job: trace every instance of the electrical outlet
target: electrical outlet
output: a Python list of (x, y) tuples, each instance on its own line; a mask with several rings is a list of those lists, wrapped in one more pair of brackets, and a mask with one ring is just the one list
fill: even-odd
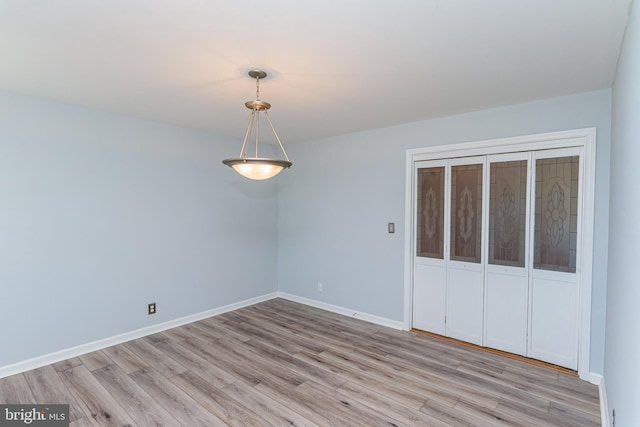
[(317, 291), (319, 292), (323, 292), (323, 284), (321, 283), (317, 283)]
[(148, 306), (148, 314), (151, 315), (156, 313), (156, 304), (155, 302), (153, 303), (149, 303)]

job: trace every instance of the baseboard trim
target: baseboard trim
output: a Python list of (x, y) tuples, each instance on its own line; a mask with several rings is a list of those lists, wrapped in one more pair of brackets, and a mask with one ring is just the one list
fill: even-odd
[(611, 425), (610, 421), (607, 396), (604, 377), (601, 375), (592, 373), (591, 375), (594, 377), (599, 377), (599, 380), (597, 384), (599, 388), (600, 409), (601, 413), (601, 422), (602, 426), (606, 426), (607, 427)]
[(0, 378), (6, 377), (44, 366), (78, 356), (149, 335), (186, 324), (194, 322), (269, 300), (277, 297), (277, 292), (271, 293), (230, 304), (202, 312), (146, 327), (118, 335), (47, 354), (6, 366), (0, 368)]
[(586, 377), (582, 377), (580, 378), (591, 383), (599, 387), (603, 380), (603, 375), (591, 372)]
[(397, 321), (382, 317), (339, 306), (326, 303), (319, 301), (282, 292), (277, 292), (277, 297), (317, 308), (345, 316), (350, 317), (399, 330), (404, 330), (404, 323), (401, 321)]

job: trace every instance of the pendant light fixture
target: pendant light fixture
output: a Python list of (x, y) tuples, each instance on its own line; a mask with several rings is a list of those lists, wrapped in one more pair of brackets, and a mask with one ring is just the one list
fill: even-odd
[[(239, 157), (235, 158), (230, 158), (223, 160), (224, 164), (231, 167), (241, 175), (253, 180), (263, 180), (268, 179), (278, 174), (285, 168), (291, 167), (292, 165), (276, 132), (270, 119), (267, 110), (272, 106), (268, 103), (261, 100), (259, 91), (260, 79), (264, 79), (267, 75), (266, 71), (258, 70), (250, 70), (247, 75), (256, 80), (256, 100), (252, 101), (248, 101), (244, 104), (248, 109), (252, 110), (247, 129), (241, 149)], [(258, 152), (259, 143), (260, 117), (260, 113), (264, 113), (268, 123), (284, 155), (284, 159), (260, 158)], [(249, 146), (252, 135), (255, 141), (255, 157), (248, 157)]]

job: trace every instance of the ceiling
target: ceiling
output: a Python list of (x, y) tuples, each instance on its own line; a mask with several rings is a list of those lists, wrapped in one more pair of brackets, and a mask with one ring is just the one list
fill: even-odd
[(255, 97), (255, 82), (245, 75), (251, 68), (262, 68), (271, 74), (261, 84), (261, 98), (273, 104), (269, 113), (284, 144), (533, 100), (611, 87), (631, 0), (330, 0), (320, 1), (280, 0), (259, 1), (249, 0), (50, 0), (46, 1), (0, 0), (0, 89), (87, 106), (242, 138), (250, 115), (243, 103)]

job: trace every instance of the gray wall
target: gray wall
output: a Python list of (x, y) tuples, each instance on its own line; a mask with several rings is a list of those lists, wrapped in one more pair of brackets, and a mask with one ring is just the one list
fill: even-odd
[[(403, 320), (403, 281), (405, 182), (405, 155), (406, 149), (589, 127), (597, 127), (596, 196), (591, 351), (591, 372), (603, 373), (608, 226), (611, 90), (598, 91), (487, 110), (292, 145), (287, 149), (295, 166), (280, 177), (279, 184), (278, 247), (278, 287), (280, 291), (399, 321)], [(387, 222), (396, 222), (397, 234), (387, 234)], [(315, 290), (318, 282), (323, 283), (324, 290), (321, 294)]]
[[(223, 158), (236, 155), (240, 142), (201, 132), (49, 101), (0, 92), (0, 323), (2, 329), (0, 367), (42, 355), (276, 291), (277, 278), (276, 235), (277, 216), (276, 182), (249, 182), (220, 163)], [(154, 301), (158, 303), (158, 315), (146, 315), (147, 303)]]
[(609, 262), (606, 335), (605, 378), (609, 409), (616, 410), (616, 426), (640, 426), (640, 276), (638, 268), (640, 264), (640, 250), (638, 246), (640, 239), (640, 187), (640, 12), (636, 3), (629, 21), (619, 62), (613, 92), (612, 137), (611, 152), (611, 186)]

